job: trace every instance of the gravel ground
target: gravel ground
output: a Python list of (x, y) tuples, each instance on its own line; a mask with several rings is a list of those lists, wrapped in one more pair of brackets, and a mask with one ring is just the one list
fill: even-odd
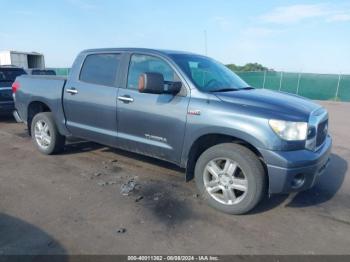
[[(252, 214), (241, 216), (231, 216), (220, 213), (210, 208), (197, 196), (194, 183), (184, 183), (184, 171), (168, 163), (83, 141), (71, 141), (63, 154), (55, 156), (43, 156), (35, 149), (21, 124), (17, 124), (9, 118), (0, 118), (0, 254), (219, 254), (350, 254), (350, 182), (348, 167), (350, 159), (350, 103), (322, 102), (330, 111), (330, 131), (334, 140), (332, 159), (329, 169), (313, 189), (299, 194), (274, 196), (263, 202)], [(120, 189), (124, 183), (123, 194)]]

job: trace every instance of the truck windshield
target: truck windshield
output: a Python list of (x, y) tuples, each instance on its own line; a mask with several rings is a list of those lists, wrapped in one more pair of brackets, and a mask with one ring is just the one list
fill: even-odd
[(14, 82), (16, 78), (16, 77), (21, 75), (26, 74), (24, 70), (22, 69), (18, 69), (4, 68), (0, 68), (0, 82)]
[(178, 54), (174, 54), (170, 56), (175, 62), (182, 70), (192, 81), (199, 90), (205, 92), (219, 92), (232, 91), (249, 88), (249, 85), (245, 82), (238, 76), (224, 65), (212, 59), (203, 56), (197, 55)]

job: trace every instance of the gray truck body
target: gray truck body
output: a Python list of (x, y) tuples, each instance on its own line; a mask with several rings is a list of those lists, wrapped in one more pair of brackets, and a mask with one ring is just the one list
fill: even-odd
[[(198, 90), (191, 79), (183, 71), (173, 59), (173, 55), (182, 53), (171, 51), (127, 48), (129, 49), (100, 49), (83, 51), (76, 59), (68, 78), (45, 76), (19, 76), (16, 81), (20, 83), (20, 87), (15, 96), (15, 104), (19, 117), (30, 126), (31, 118), (39, 106), (43, 110), (52, 112), (61, 135), (78, 137), (113, 147), (116, 147), (168, 161), (187, 169), (186, 176), (189, 181), (193, 175), (194, 151), (209, 141), (235, 141), (246, 146), (259, 156), (265, 167), (269, 183), (268, 189), (270, 193), (281, 193), (293, 191), (291, 182), (296, 174), (304, 174), (306, 178), (304, 185), (297, 190), (303, 190), (313, 186), (318, 176), (323, 172), (329, 161), (332, 141), (327, 132), (328, 112), (317, 104), (307, 99), (284, 93), (258, 89), (252, 89), (209, 93)], [(182, 90), (177, 95), (167, 94), (153, 94), (141, 93), (136, 90), (127, 88), (127, 78), (131, 54), (142, 54), (157, 57), (170, 65), (182, 82)], [(85, 60), (90, 54), (120, 54), (120, 62), (115, 81), (112, 86), (103, 86), (80, 81), (81, 70)], [(305, 141), (286, 141), (277, 136), (268, 123), (269, 119), (279, 119), (287, 121), (306, 122), (315, 130)], [(131, 103), (122, 98), (132, 99)]]

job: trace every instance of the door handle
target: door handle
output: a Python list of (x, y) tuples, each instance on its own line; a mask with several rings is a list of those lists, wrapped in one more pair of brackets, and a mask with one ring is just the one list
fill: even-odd
[(67, 89), (66, 92), (72, 95), (78, 94), (78, 90), (74, 89), (76, 88), (70, 88), (72, 89)]
[(131, 103), (135, 100), (131, 97), (129, 96), (118, 96), (118, 100), (119, 100), (125, 103)]

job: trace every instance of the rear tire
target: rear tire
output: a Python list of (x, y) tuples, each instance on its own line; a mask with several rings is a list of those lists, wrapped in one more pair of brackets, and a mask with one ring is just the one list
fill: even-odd
[(45, 112), (35, 115), (31, 124), (31, 133), (33, 142), (41, 153), (48, 155), (56, 154), (62, 152), (64, 149), (65, 141), (65, 137), (60, 134), (55, 123), (53, 116), (51, 112)]
[(210, 206), (216, 209), (229, 214), (244, 214), (252, 210), (261, 200), (265, 194), (266, 182), (266, 175), (262, 164), (256, 155), (249, 149), (241, 145), (230, 143), (224, 143), (212, 147), (203, 152), (196, 163), (195, 172), (195, 180), (202, 197), (207, 201)]

